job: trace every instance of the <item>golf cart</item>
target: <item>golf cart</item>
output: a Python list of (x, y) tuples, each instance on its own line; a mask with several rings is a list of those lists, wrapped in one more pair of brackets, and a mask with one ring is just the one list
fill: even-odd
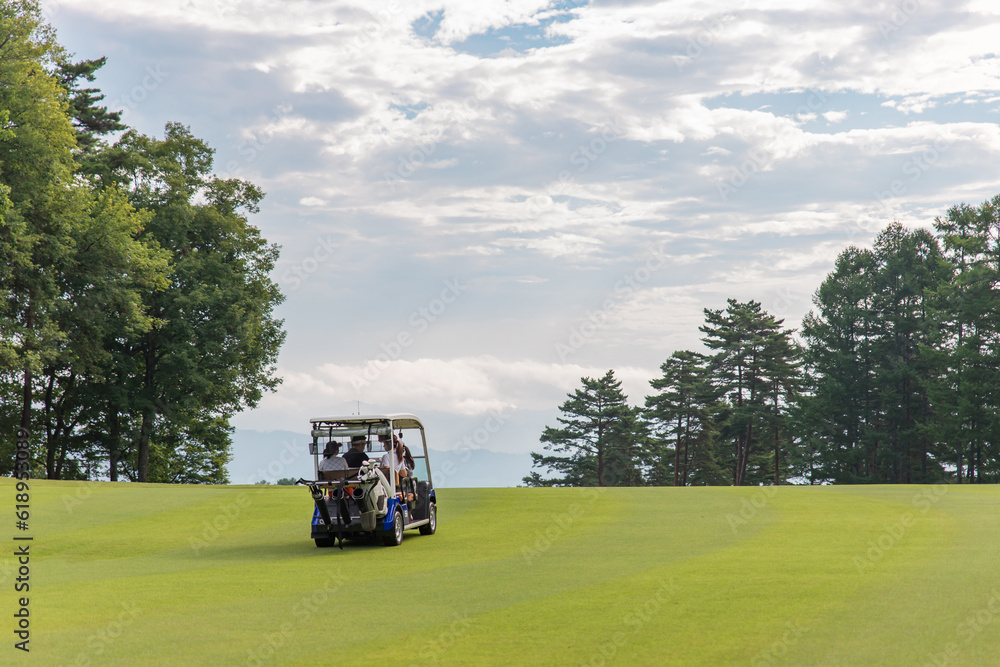
[[(418, 418), (410, 414), (373, 415), (312, 418), (310, 452), (314, 457), (315, 480), (297, 480), (309, 488), (315, 504), (310, 534), (318, 547), (331, 547), (346, 538), (379, 537), (386, 546), (397, 546), (402, 542), (404, 530), (417, 529), (424, 536), (436, 532), (436, 498), (432, 483), (424, 427)], [(380, 465), (383, 456), (396, 440), (413, 444), (411, 454), (415, 465), (412, 471), (397, 474), (389, 467)], [(340, 456), (354, 448), (348, 460), (357, 461), (363, 452), (367, 460), (355, 467), (339, 470), (320, 470), (321, 455), (327, 447), (331, 450), (340, 445)]]

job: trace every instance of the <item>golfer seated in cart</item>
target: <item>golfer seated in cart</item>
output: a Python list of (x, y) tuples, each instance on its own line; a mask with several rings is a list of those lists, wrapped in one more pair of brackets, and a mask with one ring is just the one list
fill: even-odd
[[(311, 420), (313, 441), (309, 450), (315, 457), (316, 481), (298, 480), (311, 488), (315, 506), (312, 525), (312, 537), (318, 546), (332, 546), (345, 537), (381, 537), (386, 545), (395, 546), (402, 542), (404, 530), (418, 528), (422, 534), (429, 535), (436, 531), (436, 496), (431, 479), (427, 444), (423, 426), (419, 419), (409, 414), (379, 415), (317, 418)], [(394, 434), (410, 430), (420, 434), (423, 456), (413, 456), (408, 449)], [(379, 461), (369, 459), (370, 435), (375, 435), (386, 451)], [(342, 457), (338, 455), (341, 445), (349, 439), (352, 448)], [(323, 460), (318, 459), (321, 441), (323, 445)]]

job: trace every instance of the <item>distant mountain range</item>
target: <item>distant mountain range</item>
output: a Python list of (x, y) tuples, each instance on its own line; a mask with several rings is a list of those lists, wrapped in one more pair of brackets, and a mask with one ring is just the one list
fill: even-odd
[[(266, 432), (237, 429), (233, 435), (233, 460), (227, 465), (231, 484), (251, 484), (264, 480), (273, 483), (282, 478), (311, 478), (313, 474), (313, 457), (308, 454), (309, 438), (303, 434), (287, 431)], [(518, 486), (531, 469), (531, 455), (499, 452), (486, 449), (470, 449), (441, 451), (430, 449), (431, 471), (435, 487), (505, 487)]]

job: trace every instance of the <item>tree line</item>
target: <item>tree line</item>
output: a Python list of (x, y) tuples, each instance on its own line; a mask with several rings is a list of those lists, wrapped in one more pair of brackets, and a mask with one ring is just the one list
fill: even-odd
[(269, 276), (279, 253), (246, 218), (257, 211), (263, 193), (250, 182), (213, 176), (213, 150), (181, 124), (167, 123), (163, 139), (143, 135), (121, 123), (120, 112), (107, 110), (100, 90), (89, 85), (106, 59), (76, 61), (60, 46), (34, 0), (0, 2), (0, 472), (11, 474), (18, 433), (29, 442), (32, 476), (54, 479), (125, 479), (144, 482), (224, 482), (230, 453), (231, 415), (256, 403), (279, 383), (274, 364), (285, 334), (272, 311), (284, 298)]
[(559, 427), (546, 427), (540, 438), (545, 451), (532, 454), (534, 470), (523, 480), (528, 486), (741, 485), (796, 483), (994, 483), (1000, 480), (1000, 200), (1000, 195), (978, 206), (957, 205), (935, 220), (932, 231), (889, 224), (869, 248), (849, 247), (838, 255), (834, 268), (813, 295), (814, 306), (796, 333), (756, 303), (729, 300), (725, 309), (704, 309), (703, 351), (677, 350), (663, 363), (642, 406), (631, 406), (612, 370), (600, 378), (582, 378), (582, 384), (560, 407)]

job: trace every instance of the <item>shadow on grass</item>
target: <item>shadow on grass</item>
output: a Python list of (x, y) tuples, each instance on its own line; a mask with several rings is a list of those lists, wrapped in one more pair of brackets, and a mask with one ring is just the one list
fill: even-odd
[[(317, 547), (312, 539), (279, 544), (271, 543), (255, 545), (228, 545), (210, 546), (200, 549), (197, 553), (193, 550), (186, 550), (177, 555), (196, 561), (234, 561), (251, 559), (256, 560), (281, 560), (290, 558), (313, 557), (328, 557), (351, 553), (365, 553), (390, 549), (382, 544), (380, 536), (373, 538), (353, 538), (344, 540), (342, 550), (336, 546), (326, 547)], [(405, 542), (416, 537), (404, 534), (404, 544), (397, 548), (404, 548)]]

